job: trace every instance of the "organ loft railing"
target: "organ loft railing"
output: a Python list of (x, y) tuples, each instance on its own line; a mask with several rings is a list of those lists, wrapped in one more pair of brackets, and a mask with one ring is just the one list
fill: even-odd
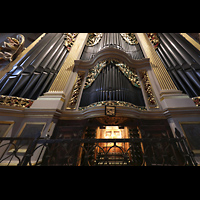
[(197, 164), (194, 158), (194, 155), (188, 146), (185, 137), (181, 136), (179, 132), (176, 130), (176, 138), (169, 138), (165, 136), (161, 138), (153, 138), (149, 137), (143, 138), (138, 138), (135, 134), (134, 129), (130, 130), (130, 138), (120, 139), (98, 139), (94, 138), (94, 130), (90, 129), (88, 133), (91, 138), (79, 139), (81, 138), (61, 139), (57, 139), (43, 138), (39, 137), (39, 133), (37, 138), (19, 138), (21, 137), (13, 138), (6, 137), (4, 138), (0, 138), (1, 142), (0, 147), (0, 165), (35, 166), (108, 166), (156, 166), (154, 165), (163, 166), (196, 166)]

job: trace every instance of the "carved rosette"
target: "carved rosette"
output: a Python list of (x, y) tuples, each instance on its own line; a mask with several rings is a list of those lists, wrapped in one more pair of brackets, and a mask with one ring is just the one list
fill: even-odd
[(148, 75), (146, 71), (141, 71), (140, 74), (142, 82), (144, 86), (145, 93), (146, 93), (149, 106), (149, 108), (158, 108), (158, 105), (154, 95), (150, 81)]
[(28, 108), (33, 104), (33, 100), (19, 97), (9, 96), (1, 95), (0, 98), (0, 105), (10, 106), (17, 107)]

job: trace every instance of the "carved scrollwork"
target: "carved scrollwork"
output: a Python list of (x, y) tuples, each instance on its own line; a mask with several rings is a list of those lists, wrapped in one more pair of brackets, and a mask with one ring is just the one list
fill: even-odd
[(128, 44), (133, 45), (138, 44), (138, 42), (134, 33), (120, 33), (120, 34), (122, 37)]
[(89, 70), (88, 77), (87, 75), (86, 81), (84, 86), (84, 90), (85, 89), (91, 86), (92, 84), (98, 76), (100, 73), (103, 67), (104, 68), (106, 65), (106, 60), (102, 61), (98, 63), (97, 64), (96, 66)]
[(119, 67), (120, 71), (127, 77), (132, 84), (134, 86), (140, 88), (140, 85), (138, 75), (137, 76), (136, 70), (131, 70), (126, 64), (122, 63), (116, 63), (118, 64), (114, 64)]
[(9, 96), (1, 95), (0, 98), (0, 105), (10, 106), (19, 107), (28, 108), (33, 104), (33, 100), (19, 97)]
[(12, 62), (23, 50), (24, 49), (25, 37), (23, 35), (19, 34), (16, 37), (16, 38), (7, 37), (7, 39), (8, 40), (4, 41), (4, 46), (3, 44), (0, 48), (0, 60), (8, 60)]
[(125, 107), (134, 108), (144, 111), (148, 110), (145, 108), (147, 107), (142, 106), (138, 106), (131, 103), (122, 101), (117, 101), (114, 100), (110, 101), (104, 101), (96, 102), (84, 107), (79, 107), (79, 111), (80, 109), (81, 111), (87, 109), (87, 108), (91, 108), (101, 106), (120, 106)]
[(68, 51), (70, 51), (75, 41), (78, 34), (79, 33), (64, 33), (65, 37), (65, 41), (64, 45), (65, 45)]
[(103, 33), (89, 33), (88, 41), (87, 41), (86, 45), (89, 46), (93, 46), (99, 43), (103, 35)]

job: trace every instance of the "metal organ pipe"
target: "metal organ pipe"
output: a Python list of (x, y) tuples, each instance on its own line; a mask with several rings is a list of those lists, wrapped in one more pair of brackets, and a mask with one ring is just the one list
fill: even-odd
[(162, 41), (168, 49), (172, 55), (178, 63), (179, 65), (183, 65), (184, 64), (184, 60), (183, 59), (177, 52), (174, 47), (172, 47), (165, 37), (164, 38), (163, 34), (159, 33), (158, 35), (161, 39)]
[(196, 76), (194, 71), (196, 70), (194, 69), (200, 69), (198, 65), (186, 51), (181, 47), (171, 35), (167, 34), (165, 34), (163, 33), (168, 40), (176, 49), (179, 54), (184, 58), (188, 65), (191, 65), (187, 67), (189, 68), (186, 68), (186, 73), (190, 79), (198, 88), (199, 90), (200, 88), (200, 83)]
[(121, 36), (120, 33), (104, 33), (99, 43), (91, 47), (89, 46), (85, 46), (85, 48), (82, 54), (81, 59), (84, 60), (89, 60), (99, 51), (107, 47), (111, 47), (118, 48), (128, 53), (132, 58), (136, 59), (140, 59), (144, 58), (143, 54), (139, 46), (139, 44), (135, 45), (131, 45), (126, 42)]
[(0, 94), (8, 95), (12, 95), (29, 98), (35, 99), (44, 92), (49, 89), (59, 70), (61, 66), (65, 60), (68, 54), (68, 52), (64, 45), (64, 35), (61, 33), (48, 33), (19, 61), (16, 64), (11, 71), (4, 76), (0, 83)]
[(191, 45), (192, 44), (188, 44), (188, 42), (178, 34), (172, 33), (169, 34), (178, 42), (180, 46), (182, 46), (187, 53), (200, 65), (200, 52), (198, 50), (194, 50)]
[(19, 63), (16, 65), (21, 66), (25, 69), (42, 50), (48, 45), (48, 41), (49, 43), (56, 35), (56, 33), (50, 33), (46, 35), (45, 36), (40, 42), (36, 44), (36, 46), (29, 51), (19, 62)]
[[(193, 49), (193, 47), (183, 39), (180, 35), (172, 33), (171, 34), (167, 33), (157, 33), (160, 38), (160, 44), (158, 47), (157, 52), (161, 57), (169, 68), (169, 73), (174, 77), (176, 81), (180, 86), (186, 94), (187, 93), (190, 97), (199, 96), (200, 94), (200, 67), (197, 61), (198, 59), (198, 51)], [(200, 57), (200, 53), (199, 51), (199, 55)], [(193, 59), (196, 58), (197, 60)]]

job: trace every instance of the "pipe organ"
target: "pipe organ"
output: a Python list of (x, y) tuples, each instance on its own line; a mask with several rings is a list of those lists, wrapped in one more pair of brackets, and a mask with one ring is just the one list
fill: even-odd
[[(187, 34), (169, 33), (44, 33), (10, 64), (8, 69), (1, 72), (0, 87), (0, 165), (17, 165), (25, 163), (40, 165), (57, 165), (61, 164), (78, 165), (85, 165), (102, 161), (108, 163), (112, 160), (115, 165), (118, 159), (123, 164), (128, 157), (127, 165), (192, 165), (187, 159), (194, 157), (200, 164), (200, 134), (200, 78), (200, 44), (195, 43)], [(24, 140), (24, 136), (33, 141), (32, 145), (21, 151), (17, 140)], [(12, 153), (7, 144), (14, 146)], [(104, 137), (100, 137), (102, 133), (106, 133)], [(97, 145), (102, 151), (97, 151)], [(101, 140), (106, 138), (106, 142)], [(103, 144), (99, 146), (99, 142)]]

